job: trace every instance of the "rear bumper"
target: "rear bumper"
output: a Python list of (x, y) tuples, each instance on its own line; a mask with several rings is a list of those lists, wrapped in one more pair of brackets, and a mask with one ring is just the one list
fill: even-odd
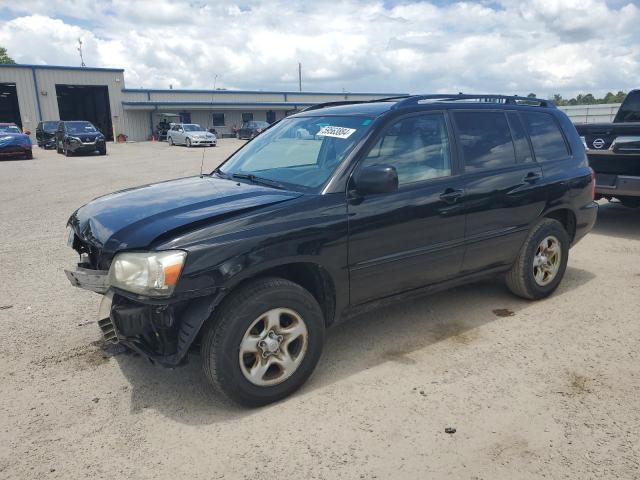
[(576, 229), (573, 241), (572, 246), (576, 244), (580, 240), (589, 232), (591, 231), (595, 224), (597, 218), (598, 208), (598, 204), (594, 201), (584, 206), (574, 213), (576, 213)]
[(607, 197), (630, 196), (640, 196), (640, 176), (621, 175), (596, 173), (596, 194)]

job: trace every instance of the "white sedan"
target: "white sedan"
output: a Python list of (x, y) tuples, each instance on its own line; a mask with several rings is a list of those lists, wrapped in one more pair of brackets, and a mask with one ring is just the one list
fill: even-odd
[(173, 124), (167, 133), (167, 140), (170, 145), (185, 145), (189, 147), (202, 145), (207, 146), (216, 146), (217, 141), (217, 137), (213, 134), (205, 130), (199, 124), (187, 124), (180, 123), (176, 124)]

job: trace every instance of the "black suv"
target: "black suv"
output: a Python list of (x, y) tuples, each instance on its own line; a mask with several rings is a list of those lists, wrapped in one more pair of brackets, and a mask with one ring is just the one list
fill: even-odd
[(47, 149), (56, 147), (56, 132), (58, 127), (59, 121), (42, 121), (38, 123), (36, 130), (36, 137), (37, 145), (41, 148)]
[(70, 156), (74, 154), (84, 154), (97, 152), (101, 155), (106, 155), (106, 143), (105, 136), (91, 123), (87, 121), (59, 121), (56, 135), (56, 143), (57, 153), (62, 153), (66, 156)]
[[(593, 227), (598, 209), (593, 199), (594, 179), (581, 141), (571, 121), (549, 101), (502, 96), (434, 95), (372, 101), (322, 104), (281, 120), (238, 150), (212, 173), (132, 189), (101, 197), (78, 209), (69, 219), (69, 244), (81, 255), (78, 267), (65, 273), (73, 285), (104, 294), (98, 322), (107, 340), (120, 343), (158, 363), (171, 367), (184, 362), (191, 347), (199, 347), (205, 376), (224, 393), (242, 404), (260, 405), (283, 398), (304, 383), (320, 358), (326, 328), (352, 315), (379, 306), (383, 300), (401, 299), (494, 275), (504, 276), (511, 292), (528, 299), (541, 299), (554, 292), (566, 271), (569, 249)], [(300, 136), (301, 128), (315, 134)]]

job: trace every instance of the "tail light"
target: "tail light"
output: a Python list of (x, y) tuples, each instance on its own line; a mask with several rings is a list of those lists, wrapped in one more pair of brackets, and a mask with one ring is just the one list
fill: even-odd
[(590, 166), (589, 168), (591, 172), (591, 185), (592, 195), (592, 199), (595, 200), (596, 196), (596, 175), (594, 171)]

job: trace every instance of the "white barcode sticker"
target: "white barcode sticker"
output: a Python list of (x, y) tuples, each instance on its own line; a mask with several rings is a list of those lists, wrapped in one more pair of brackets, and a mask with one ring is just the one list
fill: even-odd
[(336, 126), (324, 126), (318, 131), (317, 136), (321, 136), (334, 137), (338, 138), (345, 139), (352, 135), (356, 130), (356, 129), (349, 128)]

